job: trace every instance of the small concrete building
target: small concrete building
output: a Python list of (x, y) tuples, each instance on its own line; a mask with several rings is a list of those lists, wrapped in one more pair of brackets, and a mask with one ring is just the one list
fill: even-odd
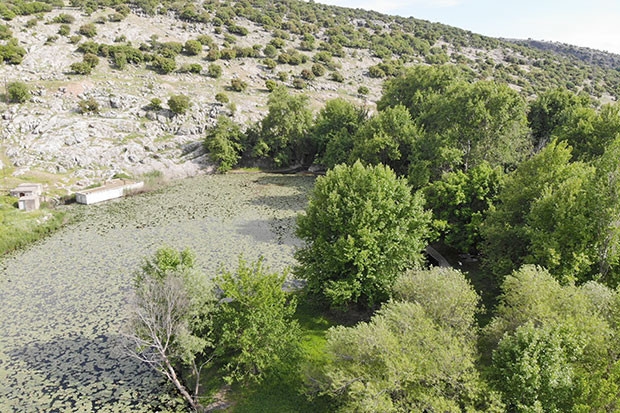
[(43, 190), (42, 184), (36, 183), (22, 183), (15, 188), (10, 191), (10, 196), (18, 198), (18, 206), (19, 210), (27, 211), (31, 211), (39, 209), (40, 205), (40, 198), (42, 194)]
[(26, 195), (28, 196), (23, 196), (19, 198), (18, 202), (18, 206), (19, 210), (22, 210), (27, 212), (31, 211), (38, 210), (40, 206), (40, 200), (39, 196), (35, 195)]
[(34, 183), (22, 183), (15, 188), (10, 191), (10, 196), (20, 198), (26, 196), (42, 196), (42, 184)]
[(76, 202), (82, 204), (88, 205), (125, 196), (129, 192), (135, 191), (141, 189), (144, 185), (144, 183), (121, 179), (115, 179), (108, 182), (103, 186), (76, 192)]

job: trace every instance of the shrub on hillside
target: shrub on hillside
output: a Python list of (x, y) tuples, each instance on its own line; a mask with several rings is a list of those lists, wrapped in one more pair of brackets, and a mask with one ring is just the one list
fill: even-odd
[(178, 95), (174, 95), (169, 98), (167, 103), (171, 111), (176, 115), (182, 114), (186, 113), (190, 106), (191, 106), (191, 102), (189, 97), (185, 95), (180, 94)]
[(29, 87), (26, 83), (18, 81), (8, 83), (7, 88), (7, 93), (8, 101), (12, 103), (23, 103), (29, 100), (31, 96)]

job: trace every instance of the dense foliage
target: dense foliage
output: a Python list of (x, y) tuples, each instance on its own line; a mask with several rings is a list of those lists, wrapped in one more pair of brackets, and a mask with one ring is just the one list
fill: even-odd
[(168, 379), (195, 411), (201, 407), (201, 374), (204, 369), (213, 369), (214, 363), (220, 366), (228, 382), (262, 381), (267, 373), (280, 372), (295, 365), (300, 355), (299, 343), (300, 333), (298, 324), (291, 319), (296, 305), (282, 289), (286, 275), (268, 271), (261, 260), (248, 264), (241, 258), (236, 272), (223, 269), (214, 280), (194, 268), (194, 257), (190, 250), (179, 251), (167, 247), (158, 249), (153, 258), (146, 259), (134, 279), (135, 295), (131, 317), (127, 329), (127, 350), (130, 355), (152, 366)]
[[(299, 217), (297, 235), (306, 243), (297, 251), (295, 274), (308, 281), (307, 291), (342, 309), (354, 303), (368, 311), (383, 305), (368, 321), (328, 331), (320, 374), (310, 375), (321, 393), (342, 411), (618, 411), (620, 379), (618, 328), (620, 274), (620, 209), (618, 179), (620, 171), (620, 105), (599, 103), (598, 97), (612, 102), (619, 92), (620, 73), (608, 63), (588, 65), (575, 52), (558, 55), (428, 22), (291, 0), (277, 1), (194, 2), (163, 0), (71, 0), (87, 14), (113, 7), (97, 24), (122, 21), (129, 13), (168, 14), (215, 36), (201, 34), (183, 42), (152, 39), (135, 46), (120, 35), (113, 44), (95, 43), (99, 26), (92, 21), (73, 28), (74, 16), (63, 12), (45, 23), (59, 24), (58, 35), (81, 34), (72, 38), (83, 58), (69, 66), (72, 73), (89, 76), (102, 60), (120, 71), (131, 65), (146, 67), (162, 75), (201, 76), (203, 69), (197, 58), (211, 62), (204, 74), (218, 80), (235, 60), (258, 65), (269, 95), (265, 117), (246, 128), (223, 115), (205, 136), (205, 146), (222, 173), (242, 163), (287, 169), (319, 164), (329, 170), (317, 181), (305, 214)], [(236, 271), (221, 270), (216, 288), (194, 267), (190, 253), (163, 248), (147, 261), (136, 278), (135, 312), (130, 325), (137, 356), (156, 367), (171, 380), (193, 408), (199, 404), (202, 365), (218, 370), (229, 381), (254, 386), (273, 373), (286, 375), (300, 366), (299, 325), (292, 320), (296, 302), (282, 290), (285, 275), (270, 273), (260, 261), (249, 264), (241, 260)], [(431, 214), (441, 247), (480, 255), (483, 272), (503, 287), (497, 308), (490, 309), (490, 324), (478, 331), (479, 298), (461, 272), (445, 270), (407, 271), (422, 264), (421, 252), (431, 237)], [(360, 57), (361, 49), (378, 59), (363, 76), (387, 80), (375, 112), (340, 98), (326, 102), (314, 115), (307, 95), (290, 89), (313, 90), (318, 81), (349, 82), (343, 59)], [(8, 0), (0, 4), (0, 15), (6, 21), (33, 14), (23, 30), (29, 29), (61, 2)], [(27, 54), (8, 25), (0, 25), (0, 61), (19, 65)], [(24, 103), (30, 99), (27, 85), (17, 82), (6, 85), (7, 102)], [(181, 115), (190, 110), (190, 97), (175, 94), (167, 101), (172, 114)], [(81, 113), (98, 113), (99, 101), (89, 97), (78, 102)], [(236, 75), (226, 88), (242, 94), (249, 83)], [(257, 29), (270, 34), (269, 44), (247, 44)], [(5, 242), (16, 226), (2, 225), (0, 239), (7, 250), (19, 245)], [(371, 93), (366, 84), (355, 85), (360, 98)], [(161, 110), (161, 99), (153, 98), (149, 110)], [(228, 104), (228, 96), (217, 92), (216, 101)], [(40, 232), (60, 224), (52, 218)]]
[(353, 327), (334, 327), (328, 332), (326, 350), (330, 358), (318, 380), (323, 382), (324, 390), (334, 398), (340, 406), (339, 411), (373, 412), (446, 411), (456, 412), (465, 411), (503, 411), (498, 395), (487, 388), (476, 369), (476, 335), (475, 315), (478, 311), (479, 298), (462, 273), (454, 270), (436, 269), (429, 271), (415, 271), (404, 274), (397, 281), (395, 293), (399, 300), (385, 304), (367, 323), (360, 323)]
[(309, 290), (326, 298), (331, 305), (340, 306), (356, 303), (370, 307), (389, 298), (394, 280), (405, 269), (422, 264), (422, 252), (429, 238), (429, 213), (423, 210), (423, 196), (418, 193), (412, 195), (411, 188), (388, 167), (382, 165), (365, 167), (359, 161), (351, 166), (337, 166), (324, 177), (319, 177), (311, 194), (306, 213), (298, 218), (297, 235), (307, 243), (295, 254), (299, 264), (295, 271), (298, 276), (307, 280)]

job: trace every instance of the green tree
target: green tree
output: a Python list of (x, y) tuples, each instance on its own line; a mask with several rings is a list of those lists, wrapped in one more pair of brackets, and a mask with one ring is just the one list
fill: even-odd
[(528, 323), (517, 328), (515, 333), (502, 339), (493, 355), (493, 372), (497, 388), (501, 391), (510, 410), (521, 412), (561, 412), (572, 411), (575, 401), (577, 382), (571, 360), (580, 356), (580, 343), (570, 342), (570, 335), (556, 328), (546, 327), (535, 327), (533, 323)]
[(445, 173), (441, 178), (424, 188), (424, 192), (428, 207), (432, 210), (437, 226), (441, 228), (442, 239), (445, 244), (463, 252), (476, 253), (481, 242), (480, 226), (486, 217), (488, 212), (496, 202), (502, 186), (504, 175), (500, 168), (491, 168), (488, 163), (483, 162), (466, 172), (460, 171)]
[(178, 95), (174, 95), (169, 98), (167, 103), (171, 111), (176, 115), (185, 114), (191, 105), (191, 101), (189, 97), (185, 95), (180, 94)]
[(238, 124), (228, 117), (222, 115), (217, 118), (217, 123), (215, 127), (207, 131), (205, 142), (205, 146), (210, 154), (211, 158), (218, 163), (218, 172), (226, 172), (236, 165), (244, 148), (242, 141), (243, 135)]
[(506, 180), (506, 184), (499, 194), (498, 206), (489, 213), (481, 229), (484, 240), (482, 248), (486, 266), (500, 278), (526, 263), (544, 266), (563, 282), (578, 281), (583, 282), (597, 277), (601, 269), (609, 269), (618, 263), (618, 256), (615, 251), (618, 244), (615, 215), (617, 210), (614, 206), (617, 182), (610, 178), (614, 173), (616, 160), (607, 164), (610, 169), (601, 181), (602, 171), (597, 173), (596, 168), (581, 162), (571, 162), (571, 150), (565, 142), (558, 143), (554, 141), (532, 158), (522, 163)]
[(614, 139), (620, 136), (620, 105), (616, 104), (606, 104), (601, 107), (599, 111), (588, 107), (578, 107), (570, 111), (566, 116), (565, 122), (554, 130), (554, 135), (560, 140), (564, 140), (573, 147), (573, 157), (578, 160), (589, 161), (601, 156)]
[(376, 107), (380, 110), (399, 105), (405, 106), (410, 112), (413, 119), (417, 119), (421, 114), (427, 111), (429, 106), (436, 96), (445, 94), (449, 86), (450, 86), (458, 80), (465, 77), (465, 73), (462, 69), (449, 65), (435, 67), (429, 66), (416, 65), (400, 76), (389, 80), (385, 83), (383, 94)]
[(354, 136), (358, 129), (362, 127), (367, 117), (367, 113), (362, 107), (356, 107), (353, 103), (341, 98), (336, 98), (326, 102), (323, 108), (319, 112), (312, 128), (312, 138), (316, 146), (316, 159), (327, 167), (331, 168), (338, 164), (350, 161), (350, 152), (352, 151), (354, 143)]
[(7, 84), (7, 96), (8, 102), (13, 103), (23, 103), (29, 100), (31, 96), (30, 89), (26, 83), (18, 81), (14, 81)]
[(503, 412), (497, 393), (489, 390), (479, 375), (475, 367), (477, 331), (475, 315), (478, 311), (479, 297), (463, 275), (459, 271), (438, 269), (428, 271), (412, 271), (398, 278), (395, 288), (395, 296), (400, 300), (387, 303), (367, 323), (363, 322), (353, 327), (334, 327), (327, 332), (327, 352), (330, 360), (324, 365), (324, 376), (318, 379), (324, 389), (340, 406), (340, 411), (373, 412), (449, 411), (454, 412)]
[(427, 315), (436, 323), (445, 328), (449, 328), (464, 339), (468, 339), (471, 345), (477, 340), (476, 316), (483, 310), (480, 304), (480, 298), (465, 275), (457, 270), (449, 268), (434, 267), (428, 270), (409, 270), (398, 277), (393, 288), (393, 294), (394, 300), (419, 303), (424, 309)]
[(287, 373), (287, 369), (294, 369), (300, 356), (300, 327), (293, 317), (297, 302), (283, 290), (286, 274), (273, 272), (264, 266), (262, 259), (252, 263), (248, 263), (240, 257), (236, 271), (223, 270), (215, 281), (221, 292), (221, 299), (215, 322), (218, 340), (218, 353), (225, 357), (227, 361), (225, 368), (228, 381), (250, 381), (261, 382), (270, 372)]
[[(207, 277), (195, 271), (193, 256), (189, 250), (179, 251), (168, 248), (161, 248), (155, 254), (153, 258), (145, 259), (141, 269), (134, 277), (134, 295), (131, 316), (127, 326), (127, 337), (126, 349), (130, 355), (152, 366), (169, 380), (195, 411), (199, 407), (200, 375), (202, 370), (213, 358), (212, 317), (217, 302), (212, 285)], [(191, 372), (191, 376), (186, 377), (181, 374), (186, 369)], [(191, 390), (188, 386), (188, 378), (194, 382)]]
[(536, 266), (528, 265), (509, 275), (502, 285), (503, 293), (495, 315), (484, 331), (483, 348), (492, 354), (491, 377), (495, 387), (502, 392), (504, 400), (510, 409), (516, 411), (596, 411), (596, 407), (602, 411), (617, 407), (619, 388), (617, 341), (613, 340), (618, 325), (613, 321), (617, 310), (618, 293), (595, 282), (589, 282), (581, 286), (570, 285), (562, 286), (548, 271)]
[(297, 223), (297, 234), (306, 244), (295, 253), (299, 264), (295, 270), (296, 274), (308, 282), (308, 291), (324, 296), (332, 306), (344, 306), (354, 302), (370, 308), (390, 297), (393, 282), (402, 270), (422, 263), (422, 252), (430, 235), (429, 226), (430, 214), (423, 210), (423, 196), (418, 193), (412, 195), (410, 187), (390, 169), (382, 165), (364, 167), (359, 161), (351, 166), (338, 165), (317, 180), (305, 214), (299, 217)]
[(277, 166), (285, 166), (297, 163), (307, 163), (313, 160), (315, 151), (309, 137), (309, 133), (312, 123), (312, 114), (308, 106), (308, 97), (304, 95), (289, 95), (287, 88), (283, 86), (277, 86), (269, 96), (268, 103), (268, 114), (260, 121), (258, 138), (253, 148), (254, 156), (268, 158)]
[(578, 108), (585, 108), (589, 106), (589, 97), (577, 95), (565, 89), (555, 88), (542, 93), (533, 101), (529, 105), (527, 117), (531, 129), (535, 147), (540, 149), (550, 141), (557, 128), (565, 124), (570, 113)]
[[(458, 168), (466, 171), (483, 161), (487, 161), (493, 166), (515, 166), (530, 150), (524, 100), (514, 91), (506, 85), (493, 82), (480, 81), (473, 84), (462, 82), (455, 82), (447, 87), (445, 95), (435, 94), (428, 100), (429, 106), (417, 119), (426, 132), (425, 136), (438, 143), (431, 152), (421, 154), (422, 161), (429, 161), (435, 164), (430, 175), (436, 178), (440, 176), (437, 172)], [(453, 152), (452, 158), (441, 155), (446, 151)], [(429, 143), (420, 143), (430, 148)], [(441, 159), (447, 159), (442, 164)]]
[(351, 155), (352, 159), (361, 159), (364, 163), (377, 164), (381, 163), (390, 167), (400, 176), (405, 176), (409, 169), (409, 165), (416, 142), (420, 137), (421, 133), (412, 120), (408, 111), (404, 106), (399, 105), (394, 107), (389, 107), (372, 117), (362, 125), (354, 136), (354, 145)]

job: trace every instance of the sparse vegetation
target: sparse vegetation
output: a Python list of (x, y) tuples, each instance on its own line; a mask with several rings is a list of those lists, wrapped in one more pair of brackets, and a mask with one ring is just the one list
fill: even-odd
[(185, 114), (191, 105), (191, 101), (189, 97), (185, 95), (180, 94), (178, 95), (174, 95), (169, 98), (167, 103), (171, 111), (176, 115), (180, 115)]
[(31, 96), (30, 89), (26, 83), (18, 81), (8, 83), (6, 91), (7, 93), (8, 102), (13, 103), (23, 103), (29, 100)]

